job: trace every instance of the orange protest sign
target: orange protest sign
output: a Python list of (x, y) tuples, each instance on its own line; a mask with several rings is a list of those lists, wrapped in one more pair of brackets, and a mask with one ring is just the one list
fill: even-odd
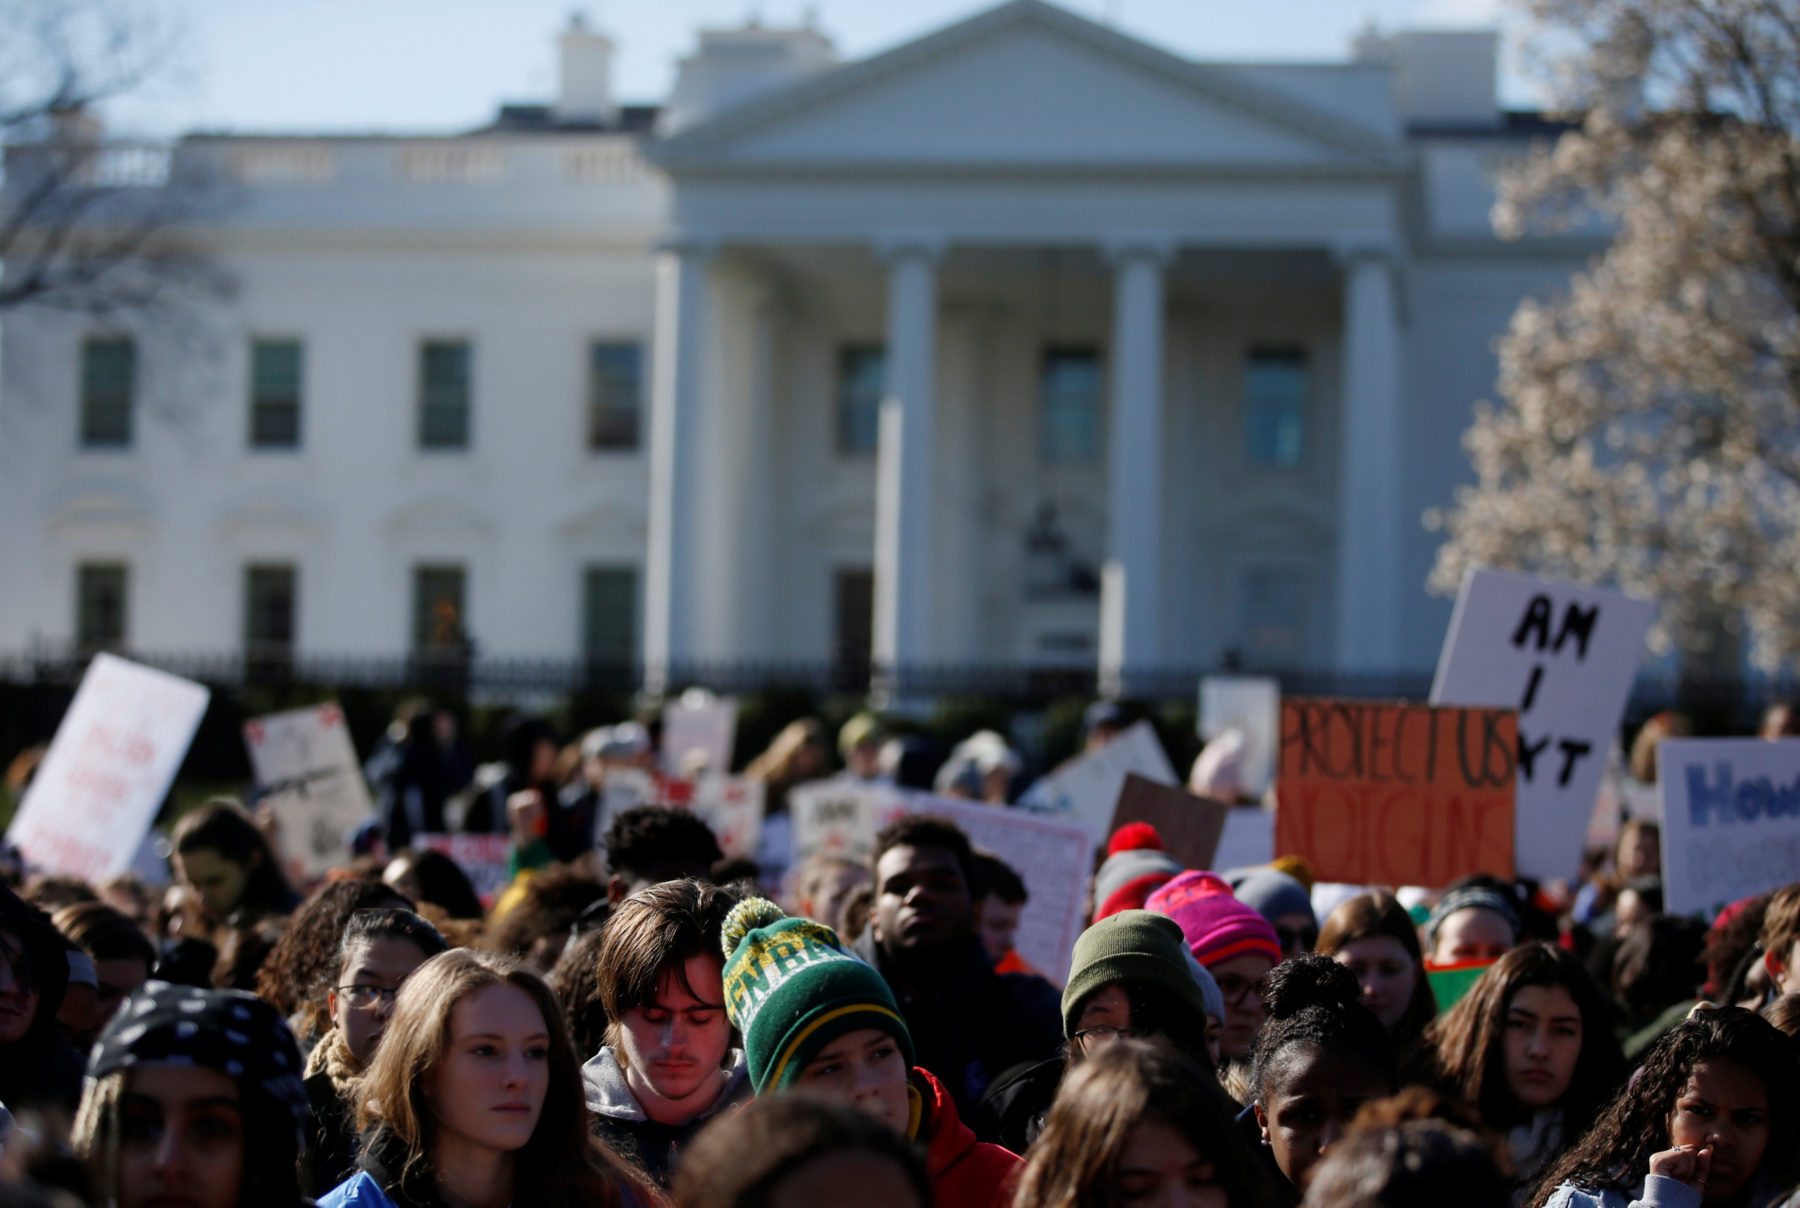
[(1306, 857), (1319, 880), (1375, 885), (1440, 887), (1475, 871), (1510, 877), (1514, 870), (1514, 788), (1517, 742), (1516, 711), (1496, 708), (1450, 708), (1311, 698), (1285, 698), (1281, 706), (1281, 740), (1275, 833), (1276, 852)]

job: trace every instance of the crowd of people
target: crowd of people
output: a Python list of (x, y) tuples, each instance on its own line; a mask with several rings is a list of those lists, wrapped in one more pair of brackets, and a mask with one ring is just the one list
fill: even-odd
[[(1548, 888), (1478, 874), (1438, 889), (1316, 886), (1303, 860), (1223, 870), (1186, 868), (1142, 822), (1120, 827), (1095, 861), (1082, 930), (1056, 983), (1024, 963), (1010, 943), (1026, 893), (1021, 875), (943, 816), (911, 812), (880, 830), (866, 859), (816, 856), (782, 874), (726, 853), (699, 814), (658, 804), (607, 812), (605, 777), (650, 761), (651, 734), (635, 722), (591, 734), (567, 754), (540, 721), (513, 727), (500, 775), (460, 780), (439, 722), (425, 711), (403, 719), (370, 767), (383, 814), (322, 884), (292, 886), (255, 811), (221, 798), (185, 813), (170, 833), (170, 885), (159, 893), (131, 875), (94, 884), (13, 867), (0, 903), (0, 1205), (391, 1208), (593, 1205), (605, 1208), (1123, 1208), (1424, 1208), (1757, 1208), (1800, 1201), (1800, 883), (1734, 903), (1707, 921), (1662, 912), (1655, 821), (1637, 817), (1576, 885)], [(787, 788), (824, 775), (896, 776), (880, 724), (864, 717), (830, 743), (818, 722), (794, 723), (754, 765), (777, 818)], [(512, 880), (486, 904), (456, 861), (408, 842), (461, 821), (510, 836)], [(943, 788), (1003, 808), (1018, 768), (994, 735), (966, 743)], [(1096, 746), (1120, 720), (1110, 707), (1089, 716)]]

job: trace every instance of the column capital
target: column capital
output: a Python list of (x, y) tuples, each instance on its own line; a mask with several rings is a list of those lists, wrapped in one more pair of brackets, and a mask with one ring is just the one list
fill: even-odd
[(878, 259), (887, 264), (910, 259), (922, 259), (934, 263), (945, 254), (949, 240), (942, 232), (924, 231), (893, 231), (878, 234), (873, 241), (873, 249)]
[(1178, 240), (1172, 235), (1161, 232), (1121, 232), (1104, 235), (1100, 241), (1100, 250), (1104, 259), (1116, 267), (1135, 261), (1148, 260), (1163, 269), (1174, 260), (1180, 249)]

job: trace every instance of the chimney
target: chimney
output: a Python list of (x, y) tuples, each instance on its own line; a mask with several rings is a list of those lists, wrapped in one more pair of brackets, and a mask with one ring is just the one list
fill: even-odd
[(796, 28), (763, 27), (753, 21), (737, 29), (700, 29), (698, 51), (679, 61), (676, 81), (658, 122), (659, 133), (669, 136), (763, 93), (830, 69), (838, 62), (832, 40), (809, 24)]
[(581, 13), (573, 13), (567, 28), (559, 35), (559, 87), (552, 114), (558, 123), (611, 125), (616, 121), (617, 111), (611, 96), (611, 68), (614, 43), (603, 34), (590, 28)]

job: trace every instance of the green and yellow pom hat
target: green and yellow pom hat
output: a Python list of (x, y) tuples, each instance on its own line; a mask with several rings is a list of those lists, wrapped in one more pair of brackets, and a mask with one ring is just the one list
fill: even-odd
[(724, 996), (727, 1014), (743, 1038), (750, 1078), (757, 1094), (791, 1085), (822, 1048), (850, 1032), (873, 1028), (894, 1036), (910, 1069), (914, 1059), (912, 1041), (887, 983), (877, 971), (846, 950), (834, 929), (812, 920), (789, 916), (773, 901), (753, 897), (738, 904), (729, 914), (722, 930)]

